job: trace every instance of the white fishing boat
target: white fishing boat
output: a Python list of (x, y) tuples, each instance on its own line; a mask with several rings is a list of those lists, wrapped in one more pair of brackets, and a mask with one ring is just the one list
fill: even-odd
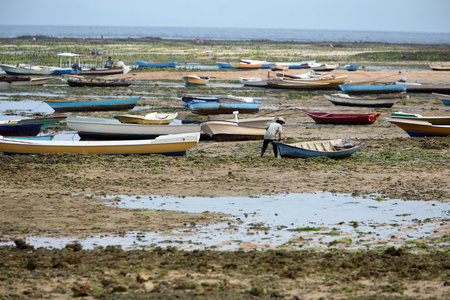
[(102, 140), (133, 139), (151, 139), (163, 135), (201, 132), (198, 124), (180, 124), (158, 125), (140, 124), (122, 123), (116, 119), (81, 117), (71, 117), (66, 119), (67, 126), (71, 129), (77, 131), (77, 132), (81, 139)]

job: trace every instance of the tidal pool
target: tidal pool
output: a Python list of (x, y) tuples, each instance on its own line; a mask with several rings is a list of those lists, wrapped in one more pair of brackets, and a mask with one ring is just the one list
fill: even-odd
[[(123, 209), (132, 209), (148, 210), (149, 217), (161, 210), (182, 211), (197, 213), (223, 213), (228, 214), (214, 224), (186, 224), (181, 229), (170, 232), (130, 232), (122, 236), (108, 235), (76, 240), (87, 249), (98, 246), (119, 245), (126, 249), (174, 246), (187, 250), (200, 249), (235, 250), (240, 249), (327, 249), (331, 248), (350, 249), (370, 249), (382, 246), (399, 246), (447, 248), (450, 244), (443, 237), (448, 234), (450, 227), (448, 219), (450, 212), (450, 204), (433, 201), (410, 201), (383, 199), (378, 196), (356, 197), (350, 195), (321, 192), (313, 194), (293, 194), (251, 197), (221, 197), (217, 198), (197, 197), (172, 197), (142, 195), (138, 196), (108, 196), (103, 198), (111, 201), (107, 205)], [(39, 247), (61, 248), (75, 239), (59, 238), (29, 237), (27, 243)]]

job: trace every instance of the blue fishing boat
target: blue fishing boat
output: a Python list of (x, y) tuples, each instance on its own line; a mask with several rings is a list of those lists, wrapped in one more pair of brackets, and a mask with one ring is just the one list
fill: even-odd
[(192, 113), (197, 114), (205, 115), (212, 114), (231, 114), (235, 111), (239, 111), (240, 114), (247, 113), (258, 113), (260, 106), (260, 102), (225, 102), (203, 101), (192, 101), (185, 104), (184, 105), (190, 109)]
[(53, 108), (57, 112), (64, 112), (97, 111), (109, 111), (126, 110), (131, 109), (135, 107), (140, 98), (126, 98), (122, 99), (95, 100), (81, 101), (54, 100), (49, 100), (43, 101), (47, 104)]
[(358, 67), (356, 64), (352, 64), (350, 65), (346, 65), (345, 67), (347, 71), (355, 71), (359, 68)]
[(354, 143), (345, 142), (341, 139), (337, 139), (335, 140), (330, 140), (314, 141), (302, 142), (291, 144), (279, 143), (281, 142), (276, 143), (280, 153), (281, 157), (288, 158), (307, 158), (318, 157), (322, 156), (336, 159), (340, 158), (344, 158), (349, 156), (353, 153), (363, 148), (365, 144), (360, 142)]
[(348, 93), (354, 93), (352, 94), (359, 93), (370, 93), (374, 94), (385, 93), (394, 93), (405, 92), (406, 90), (406, 85), (403, 85), (394, 84), (390, 85), (339, 85), (340, 89), (345, 92)]
[(0, 136), (35, 136), (40, 132), (41, 128), (44, 124), (42, 123), (20, 124), (21, 123), (4, 123), (0, 124)]
[(138, 66), (139, 67), (158, 67), (162, 68), (167, 67), (175, 68), (177, 66), (178, 62), (174, 62), (158, 63), (153, 63), (145, 61), (135, 60), (135, 62)]

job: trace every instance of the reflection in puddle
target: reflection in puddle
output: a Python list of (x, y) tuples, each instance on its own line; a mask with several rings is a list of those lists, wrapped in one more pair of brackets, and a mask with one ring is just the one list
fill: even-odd
[(41, 101), (25, 100), (19, 101), (0, 101), (0, 115), (2, 115), (10, 112), (14, 112), (15, 114), (26, 113), (38, 113), (51, 114), (55, 111), (49, 105)]
[[(221, 250), (281, 248), (294, 249), (325, 249), (332, 247), (347, 249), (367, 249), (379, 246), (393, 246), (414, 245), (418, 238), (423, 244), (431, 241), (430, 237), (442, 237), (449, 229), (448, 219), (450, 204), (428, 201), (411, 201), (375, 199), (326, 193), (296, 194), (254, 197), (226, 197), (214, 198), (192, 197), (134, 196), (113, 196), (104, 198), (114, 200), (107, 205), (123, 209), (141, 209), (148, 210), (148, 216), (160, 210), (181, 211), (196, 213), (221, 212), (229, 215), (214, 224), (186, 224), (182, 229), (169, 232), (130, 232), (122, 236), (99, 236), (92, 238), (77, 240), (87, 249), (98, 246), (119, 245), (126, 249), (160, 246), (176, 246), (183, 249), (214, 249)], [(27, 237), (27, 243), (40, 247), (60, 248), (75, 240), (64, 238)], [(447, 247), (449, 242), (435, 240), (433, 247)]]

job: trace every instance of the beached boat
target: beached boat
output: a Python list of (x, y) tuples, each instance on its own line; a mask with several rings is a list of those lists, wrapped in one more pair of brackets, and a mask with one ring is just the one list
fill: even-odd
[(230, 114), (235, 111), (239, 111), (239, 113), (258, 113), (260, 106), (260, 102), (216, 102), (210, 101), (204, 102), (192, 101), (185, 104), (185, 106), (189, 108), (192, 113), (197, 114), (205, 115), (212, 114)]
[(326, 75), (324, 76), (314, 77), (302, 79), (289, 78), (283, 77), (279, 77), (269, 78), (267, 82), (270, 87), (280, 88), (297, 89), (336, 89), (340, 84), (344, 83), (347, 76), (330, 76)]
[(345, 114), (337, 113), (315, 112), (311, 112), (305, 111), (305, 113), (313, 119), (316, 123), (325, 124), (341, 124), (362, 125), (371, 124), (375, 122), (380, 115), (379, 113), (371, 113)]
[(53, 79), (53, 77), (35, 78), (16, 76), (0, 76), (0, 88), (6, 88), (20, 86), (30, 86), (43, 85), (47, 83), (51, 80)]
[(351, 81), (346, 81), (341, 85), (362, 85), (366, 86), (368, 85), (372, 85), (378, 80), (376, 79), (369, 79), (367, 80), (361, 80)]
[(387, 93), (396, 93), (405, 92), (406, 90), (406, 86), (404, 85), (393, 84), (387, 85), (341, 85), (343, 84), (339, 85), (339, 86), (342, 91), (348, 93), (353, 94), (370, 93), (374, 94)]
[(356, 64), (352, 64), (350, 65), (346, 65), (345, 67), (347, 71), (355, 71), (359, 68)]
[(407, 77), (403, 76), (399, 80), (393, 83), (393, 84), (400, 85), (405, 85), (406, 87), (406, 92), (410, 92), (429, 93), (435, 92), (439, 93), (446, 92), (450, 92), (450, 85), (439, 85), (441, 86), (423, 84), (415, 82), (407, 82), (406, 78)]
[(211, 56), (213, 53), (213, 51), (209, 50), (205, 51), (199, 52), (195, 52), (196, 55), (205, 56)]
[(219, 141), (225, 141), (248, 140), (263, 139), (266, 129), (265, 127), (258, 127), (245, 125), (235, 121), (227, 120), (213, 120), (200, 123), (201, 130), (208, 134), (212, 139)]
[(3, 121), (0, 125), (0, 135), (5, 136), (35, 136), (40, 132), (41, 128), (43, 125), (43, 123), (14, 123), (16, 122)]
[(432, 95), (433, 95), (440, 99), (444, 105), (449, 106), (450, 106), (450, 95), (437, 93), (432, 93)]
[(202, 86), (207, 85), (207, 84), (211, 77), (207, 76), (189, 75), (185, 75), (181, 77), (186, 86)]
[(429, 67), (434, 71), (450, 71), (450, 65), (446, 64), (448, 65), (440, 64), (429, 64)]
[(120, 141), (45, 141), (35, 140), (18, 140), (14, 139), (0, 138), (0, 151), (7, 155), (22, 154), (68, 153), (79, 154), (90, 154), (123, 155), (140, 154), (138, 155), (160, 154), (174, 156), (178, 156), (185, 155), (187, 150), (197, 145), (200, 136), (199, 132), (193, 133), (161, 136), (154, 139), (148, 140)]
[(258, 87), (268, 87), (267, 79), (262, 79), (259, 77), (254, 77), (246, 78), (238, 77), (239, 81), (245, 86)]
[(319, 90), (324, 89), (328, 89), (333, 88), (329, 83), (317, 82), (306, 82), (290, 80), (286, 80), (279, 78), (270, 78), (272, 79), (268, 79), (267, 84), (268, 82), (269, 87), (275, 88), (294, 89), (315, 89)]
[(336, 159), (340, 158), (344, 158), (349, 156), (353, 153), (363, 148), (365, 144), (360, 142), (354, 143), (345, 142), (341, 139), (336, 139), (334, 140), (329, 140), (313, 141), (294, 143), (293, 144), (277, 143), (276, 144), (279, 150), (281, 157), (288, 158), (307, 158), (318, 157), (323, 156)]
[(127, 87), (134, 83), (135, 78), (123, 78), (119, 79), (117, 78), (95, 78), (86, 77), (75, 75), (64, 75), (62, 80), (72, 87)]
[(327, 75), (329, 76), (325, 77), (328, 73), (326, 72), (319, 73), (314, 71), (310, 71), (310, 72), (295, 75), (282, 73), (277, 73), (276, 76), (288, 80), (298, 80), (303, 81), (307, 80), (309, 81), (313, 79), (313, 80), (317, 80), (317, 78), (326, 79), (333, 79), (336, 77), (333, 75)]
[(450, 136), (450, 125), (435, 125), (431, 123), (426, 121), (412, 120), (402, 120), (398, 118), (387, 118), (387, 121), (399, 127), (405, 131), (409, 136), (413, 137), (436, 136)]
[(57, 75), (68, 74), (72, 72), (71, 68), (50, 67), (48, 66), (39, 66), (23, 64), (16, 66), (5, 64), (0, 64), (0, 67), (9, 75)]
[(339, 64), (329, 64), (315, 63), (311, 63), (310, 62), (309, 67), (315, 71), (330, 71), (335, 70), (338, 66), (339, 68)]
[(310, 64), (314, 64), (317, 62), (314, 60), (310, 60), (312, 61), (293, 62), (276, 62), (271, 68), (275, 70), (292, 69), (301, 69), (310, 68)]
[(83, 68), (80, 70), (74, 70), (70, 73), (76, 75), (91, 76), (105, 76), (109, 75), (126, 74), (130, 71), (130, 67), (124, 65), (122, 61), (117, 64), (122, 64), (122, 65), (106, 68)]
[(10, 120), (10, 123), (27, 124), (35, 124), (37, 123), (42, 124), (40, 130), (43, 130), (56, 123), (66, 119), (68, 117), (64, 115), (51, 115), (53, 116), (31, 118), (16, 120)]
[(390, 97), (378, 97), (374, 98), (364, 97), (353, 97), (346, 94), (332, 94), (330, 95), (324, 94), (324, 97), (332, 103), (336, 105), (348, 106), (369, 107), (382, 107), (389, 108), (393, 106), (396, 102), (402, 99), (402, 96)]
[(157, 137), (161, 135), (176, 134), (200, 132), (200, 128), (198, 124), (157, 125), (122, 123), (116, 119), (81, 117), (69, 117), (66, 121), (69, 128), (76, 131), (81, 139), (105, 140), (128, 139), (148, 139)]
[(55, 100), (49, 100), (43, 101), (47, 104), (53, 108), (57, 112), (69, 112), (92, 111), (109, 111), (126, 110), (131, 109), (135, 107), (140, 98), (125, 98), (121, 99), (112, 99), (104, 100), (100, 99), (84, 101)]
[(174, 68), (177, 66), (178, 62), (174, 62), (158, 63), (144, 61), (136, 60), (135, 61), (139, 68), (143, 67), (147, 67), (166, 68)]
[(256, 65), (261, 64), (261, 69), (268, 69), (272, 67), (275, 64), (270, 62), (258, 60), (246, 59), (241, 59), (240, 62), (247, 64)]
[(425, 121), (430, 123), (434, 125), (450, 125), (450, 116), (431, 116), (429, 117), (423, 116), (419, 114), (406, 113), (402, 112), (393, 112), (395, 113), (391, 113), (391, 118), (395, 119), (404, 120), (412, 120)]
[(253, 98), (251, 97), (241, 97), (230, 95), (197, 95), (189, 94), (182, 97), (182, 100), (187, 103), (192, 101), (209, 102), (207, 101), (218, 102), (253, 102)]
[(250, 62), (245, 62), (241, 61), (239, 62), (233, 62), (229, 63), (219, 62), (217, 64), (220, 70), (222, 68), (241, 69), (258, 69), (262, 68), (263, 64), (262, 62), (256, 62), (258, 63)]
[(33, 62), (30, 64), (19, 64), (16, 66), (5, 64), (0, 64), (0, 68), (1, 68), (9, 75), (58, 75), (69, 74), (73, 71), (71, 67), (63, 67), (63, 58), (68, 58), (69, 60), (68, 66), (72, 66), (72, 58), (77, 59), (81, 55), (69, 53), (59, 53), (58, 55), (60, 58), (60, 67), (47, 66), (43, 66), (35, 65), (35, 60), (37, 56), (33, 55)]
[(178, 113), (161, 113), (153, 112), (143, 115), (114, 115), (113, 117), (120, 121), (121, 123), (144, 124), (162, 125), (171, 123), (178, 115)]

